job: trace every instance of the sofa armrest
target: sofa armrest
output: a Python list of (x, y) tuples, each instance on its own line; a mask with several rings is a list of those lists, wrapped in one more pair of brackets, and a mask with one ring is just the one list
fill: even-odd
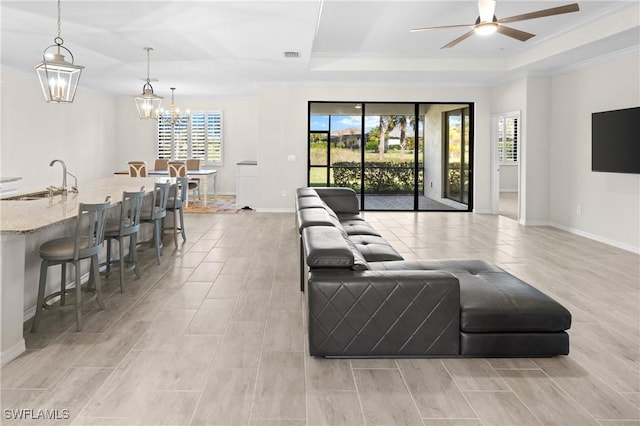
[(459, 333), (460, 301), (459, 282), (452, 274), (441, 271), (311, 271), (308, 286), (309, 330), (310, 355), (342, 357), (367, 356), (404, 356), (457, 355), (459, 351)]

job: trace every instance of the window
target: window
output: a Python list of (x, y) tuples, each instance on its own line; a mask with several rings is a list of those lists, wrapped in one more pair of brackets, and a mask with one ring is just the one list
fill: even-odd
[(183, 115), (176, 119), (172, 126), (169, 114), (161, 114), (158, 121), (158, 158), (183, 161), (189, 158), (200, 159), (204, 164), (221, 166), (223, 162), (222, 111), (211, 111), (209, 112), (194, 112), (189, 115)]
[(518, 158), (518, 118), (513, 116), (500, 116), (498, 119), (498, 159), (501, 164), (517, 164)]

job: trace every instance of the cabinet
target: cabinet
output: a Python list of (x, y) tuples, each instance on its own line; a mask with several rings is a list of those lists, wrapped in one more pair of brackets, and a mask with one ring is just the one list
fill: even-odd
[(236, 204), (237, 208), (255, 208), (257, 200), (257, 175), (258, 171), (257, 166), (257, 161), (242, 161), (237, 163), (237, 173), (236, 196)]

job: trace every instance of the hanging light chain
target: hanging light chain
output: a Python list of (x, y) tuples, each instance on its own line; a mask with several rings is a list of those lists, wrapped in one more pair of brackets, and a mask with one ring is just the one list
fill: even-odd
[(61, 0), (57, 0), (57, 36), (54, 40), (55, 44), (59, 45), (59, 46), (63, 44), (63, 40), (61, 36)]

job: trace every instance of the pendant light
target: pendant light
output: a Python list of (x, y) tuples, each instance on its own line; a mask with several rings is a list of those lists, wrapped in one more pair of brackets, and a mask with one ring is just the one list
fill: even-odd
[(147, 53), (147, 77), (146, 82), (143, 87), (143, 94), (135, 96), (135, 100), (138, 113), (140, 119), (157, 119), (160, 108), (160, 105), (163, 98), (154, 94), (153, 92), (153, 88), (150, 83), (149, 71), (150, 67), (150, 51), (154, 49), (147, 47), (143, 48)]
[[(67, 48), (63, 46), (64, 41), (61, 36), (61, 23), (60, 0), (57, 0), (57, 37), (54, 38), (54, 44), (47, 47), (43, 53), (43, 61), (35, 67), (37, 72), (46, 102), (57, 103), (69, 103), (73, 102), (83, 66), (75, 65), (73, 54)], [(71, 58), (71, 62), (66, 61), (64, 56), (60, 51), (65, 50)], [(46, 53), (51, 47), (55, 48), (54, 53)]]

